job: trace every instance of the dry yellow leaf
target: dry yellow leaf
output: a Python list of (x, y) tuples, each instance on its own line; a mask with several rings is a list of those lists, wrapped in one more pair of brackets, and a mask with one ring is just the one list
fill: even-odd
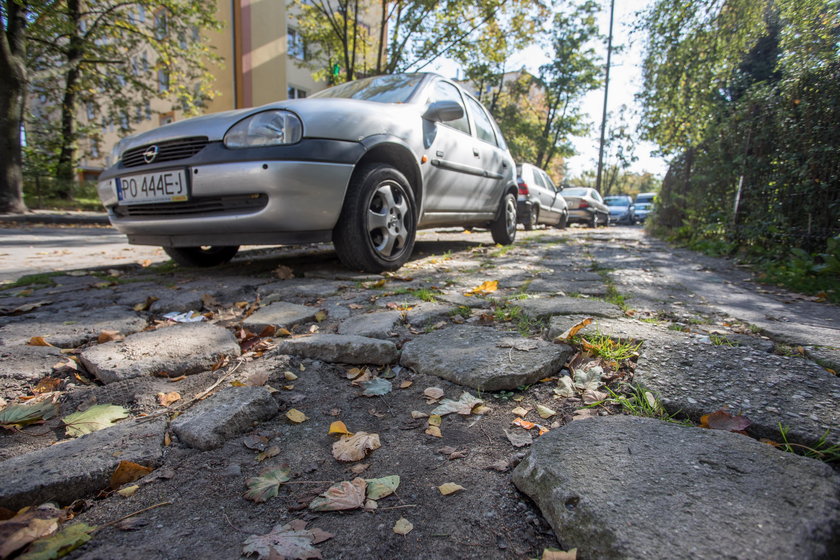
[(555, 343), (564, 342), (568, 340), (577, 334), (581, 330), (593, 322), (593, 318), (589, 317), (582, 320), (571, 327), (555, 338), (554, 341)]
[(124, 497), (130, 497), (134, 495), (137, 491), (139, 489), (139, 485), (132, 485), (127, 487), (126, 487), (119, 490), (118, 489), (116, 493)]
[(491, 281), (485, 281), (480, 285), (465, 293), (464, 295), (467, 296), (483, 295), (495, 292), (498, 290), (498, 281), (493, 280)]
[(352, 434), (347, 428), (343, 421), (335, 421), (330, 424), (328, 434), (352, 435)]
[(555, 415), (556, 415), (556, 411), (553, 410), (545, 406), (541, 405), (537, 405), (536, 410), (539, 416), (544, 419), (547, 419)]
[(298, 377), (298, 376), (292, 372), (288, 370), (284, 372), (284, 378), (289, 381), (293, 381), (299, 378)]
[(119, 331), (113, 330), (102, 330), (97, 338), (97, 342), (101, 344), (106, 342), (123, 340), (124, 338)]
[(322, 322), (327, 319), (327, 314), (325, 311), (321, 310), (317, 312), (316, 311), (315, 318), (316, 322)]
[(412, 418), (415, 419), (425, 418), (429, 416), (429, 415), (430, 414), (419, 411), (412, 411), (411, 414)]
[(445, 483), (437, 487), (439, 491), (442, 495), (449, 495), (462, 490), (465, 490), (465, 488), (455, 483), (448, 482), (450, 483)]
[(31, 338), (27, 343), (27, 345), (34, 346), (46, 346), (53, 347), (53, 345), (47, 342), (44, 337), (37, 336)]
[(437, 387), (431, 387), (426, 389), (425, 389), (423, 393), (426, 398), (430, 401), (430, 403), (438, 400), (442, 398), (445, 394), (443, 390)]
[(429, 425), (425, 431), (426, 434), (434, 437), (441, 438), (443, 437), (440, 428), (437, 426), (435, 426)]
[(309, 419), (303, 412), (296, 409), (290, 409), (286, 414), (287, 418), (294, 423), (301, 423)]
[(472, 414), (478, 415), (482, 415), (487, 413), (491, 411), (491, 407), (487, 406), (483, 404), (477, 404), (472, 410)]
[(577, 560), (577, 548), (570, 549), (569, 551), (564, 551), (557, 549), (549, 548), (545, 548), (541, 560)]
[(521, 406), (518, 406), (510, 411), (517, 416), (523, 417), (531, 410), (525, 408)]
[(439, 415), (433, 414), (429, 416), (428, 422), (429, 426), (441, 426), (442, 422), (442, 417)]
[(167, 447), (171, 446), (172, 441), (171, 436), (167, 431), (164, 436), (164, 446)]
[(122, 460), (110, 478), (110, 487), (115, 490), (125, 484), (136, 481), (150, 473), (154, 469), (128, 461)]
[(405, 389), (413, 385), (413, 382), (409, 380), (404, 380), (406, 381), (402, 381), (399, 387), (401, 389)]
[(413, 524), (406, 519), (401, 517), (395, 524), (393, 528), (393, 532), (402, 535), (406, 535), (413, 530)]
[(174, 391), (173, 392), (163, 393), (164, 392), (157, 393), (156, 397), (160, 405), (166, 407), (170, 406), (171, 404), (181, 399), (181, 396), (178, 392)]
[(363, 432), (359, 432), (351, 436), (343, 436), (338, 441), (333, 444), (332, 449), (333, 456), (339, 461), (350, 462), (361, 460), (366, 456), (367, 452), (377, 449), (381, 446), (379, 435)]

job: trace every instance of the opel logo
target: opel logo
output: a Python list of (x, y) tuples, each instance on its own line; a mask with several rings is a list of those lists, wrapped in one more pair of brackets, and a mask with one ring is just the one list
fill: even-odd
[(153, 163), (159, 152), (159, 149), (157, 145), (153, 145), (146, 150), (143, 155), (145, 163), (149, 164)]

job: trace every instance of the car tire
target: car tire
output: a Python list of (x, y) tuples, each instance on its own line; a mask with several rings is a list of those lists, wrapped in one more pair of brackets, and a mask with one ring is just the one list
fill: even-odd
[(568, 212), (563, 212), (561, 215), (560, 219), (556, 226), (559, 229), (566, 229), (568, 225)]
[(608, 227), (610, 224), (610, 216), (609, 214), (605, 214), (602, 222), (598, 224), (603, 227)]
[(598, 216), (597, 212), (592, 214), (589, 221), (589, 227), (593, 228), (597, 227), (599, 223)]
[(207, 268), (223, 264), (228, 262), (235, 256), (239, 249), (239, 246), (210, 246), (204, 247), (200, 246), (198, 247), (163, 247), (164, 250), (171, 259), (181, 266)]
[(344, 265), (351, 269), (375, 273), (397, 270), (407, 261), (413, 250), (416, 233), (416, 219), (414, 195), (408, 181), (402, 173), (390, 165), (380, 163), (368, 165), (358, 169), (352, 180), (337, 224), (333, 231), (333, 243), (339, 258)]
[(539, 217), (539, 207), (532, 207), (529, 212), (528, 218), (523, 225), (525, 230), (529, 231), (533, 230), (537, 226)]
[(516, 199), (514, 195), (510, 193), (506, 193), (502, 198), (498, 215), (490, 225), (490, 229), (493, 241), (498, 244), (504, 245), (508, 245), (514, 242), (516, 235), (516, 227), (517, 223), (516, 216)]

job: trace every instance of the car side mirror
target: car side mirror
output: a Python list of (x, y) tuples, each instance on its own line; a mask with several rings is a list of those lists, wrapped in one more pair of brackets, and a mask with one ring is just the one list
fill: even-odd
[(451, 100), (442, 100), (430, 104), (423, 115), (423, 118), (435, 122), (446, 122), (458, 120), (464, 116), (464, 109), (458, 102)]

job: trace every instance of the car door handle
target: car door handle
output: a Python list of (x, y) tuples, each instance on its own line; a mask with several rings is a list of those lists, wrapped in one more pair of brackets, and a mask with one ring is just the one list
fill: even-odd
[(508, 163), (503, 161), (502, 164), (503, 169), (508, 167)]
[(480, 154), (477, 148), (473, 148), (473, 153), (475, 157), (480, 158)]

